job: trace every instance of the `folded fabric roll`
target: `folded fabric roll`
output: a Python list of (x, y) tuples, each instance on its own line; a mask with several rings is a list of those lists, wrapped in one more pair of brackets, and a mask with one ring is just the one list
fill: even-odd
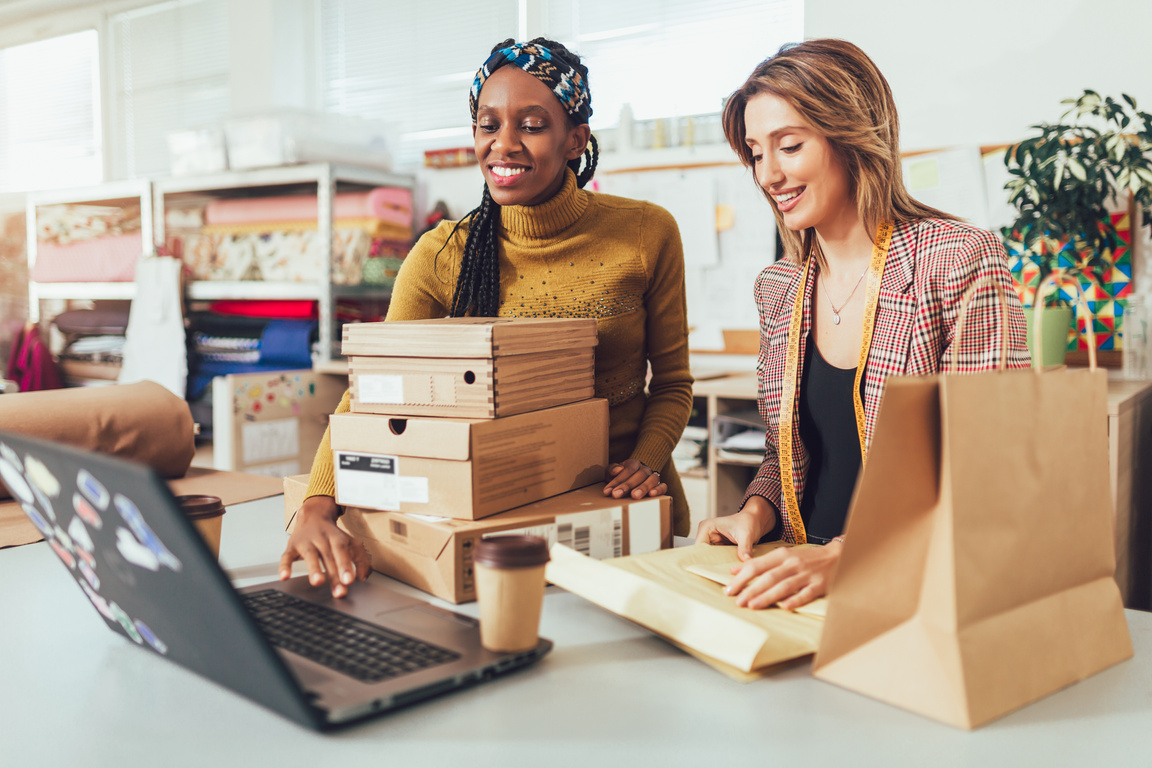
[(78, 240), (62, 245), (51, 243), (39, 243), (36, 260), (31, 271), (31, 279), (38, 282), (129, 282), (134, 280), (136, 263), (144, 250), (140, 232), (130, 234), (116, 235), (87, 240)]
[[(308, 195), (256, 198), (243, 198), (213, 201), (205, 207), (205, 223), (209, 225), (240, 224), (263, 222), (314, 220), (318, 217), (317, 197)], [(401, 188), (380, 187), (364, 193), (344, 193), (336, 195), (334, 203), (334, 217), (338, 219), (359, 218), (379, 219), (410, 227), (412, 220), (412, 195), (410, 190)]]
[(155, 382), (143, 381), (131, 384), (20, 393), (0, 396), (0, 429), (71, 445), (82, 449), (139, 461), (152, 467), (164, 478), (182, 477), (187, 472), (195, 452), (193, 422), (187, 403)]

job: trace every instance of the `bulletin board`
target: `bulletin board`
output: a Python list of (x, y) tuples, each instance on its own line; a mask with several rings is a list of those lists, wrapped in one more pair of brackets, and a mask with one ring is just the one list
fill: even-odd
[(346, 377), (303, 370), (234, 374), (215, 378), (213, 389), (213, 464), (216, 469), (279, 477), (301, 474), (309, 471), (313, 457), (328, 423), (328, 416), (334, 412), (347, 386)]

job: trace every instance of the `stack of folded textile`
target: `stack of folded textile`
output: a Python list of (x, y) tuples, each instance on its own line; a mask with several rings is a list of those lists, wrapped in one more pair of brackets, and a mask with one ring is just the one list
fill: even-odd
[(31, 279), (38, 282), (124, 282), (134, 280), (135, 265), (143, 251), (139, 204), (123, 206), (63, 205), (38, 207), (36, 216), (37, 256), (31, 271)]
[[(283, 196), (278, 197), (217, 200), (208, 204), (203, 211), (204, 226), (182, 238), (179, 250), (196, 280), (254, 280), (304, 282), (322, 279), (328, 253), (318, 236), (318, 205), (316, 196)], [(377, 258), (403, 258), (413, 238), (411, 189), (380, 187), (367, 192), (339, 194), (335, 198), (331, 258), (332, 282), (339, 285), (361, 284), (365, 263)], [(387, 266), (394, 274), (395, 263)]]
[(81, 309), (61, 313), (52, 322), (65, 337), (65, 346), (59, 357), (59, 364), (66, 386), (93, 386), (114, 383), (120, 374), (128, 317), (128, 309)]
[(187, 398), (203, 433), (211, 434), (211, 386), (213, 378), (230, 374), (307, 369), (313, 367), (312, 348), (317, 332), (314, 303), (307, 301), (219, 301), (210, 305), (210, 311), (190, 313), (189, 380)]

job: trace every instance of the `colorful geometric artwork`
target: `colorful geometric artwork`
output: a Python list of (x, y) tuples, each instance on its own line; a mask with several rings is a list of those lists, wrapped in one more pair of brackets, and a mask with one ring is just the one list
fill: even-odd
[[(1103, 282), (1098, 282), (1092, 274), (1080, 274), (1077, 279), (1085, 295), (1092, 317), (1098, 350), (1120, 350), (1123, 320), (1127, 299), (1132, 290), (1131, 223), (1127, 212), (1110, 214), (1122, 244), (1111, 253), (1105, 253), (1103, 257), (1106, 264)], [(1009, 247), (1008, 259), (1014, 285), (1024, 306), (1032, 306), (1039, 278), (1039, 268), (1030, 257)], [(1069, 334), (1068, 350), (1072, 351), (1088, 349), (1084, 314), (1071, 285), (1060, 285), (1060, 297), (1075, 307), (1076, 320)], [(1069, 243), (1059, 255), (1059, 267), (1067, 268), (1080, 264), (1084, 258)]]

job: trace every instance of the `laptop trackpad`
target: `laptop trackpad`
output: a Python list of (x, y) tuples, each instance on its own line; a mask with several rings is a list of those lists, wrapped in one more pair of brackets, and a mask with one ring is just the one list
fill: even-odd
[(388, 613), (386, 621), (388, 628), (411, 635), (425, 641), (459, 650), (461, 645), (470, 650), (478, 639), (478, 622), (474, 619), (424, 604)]

